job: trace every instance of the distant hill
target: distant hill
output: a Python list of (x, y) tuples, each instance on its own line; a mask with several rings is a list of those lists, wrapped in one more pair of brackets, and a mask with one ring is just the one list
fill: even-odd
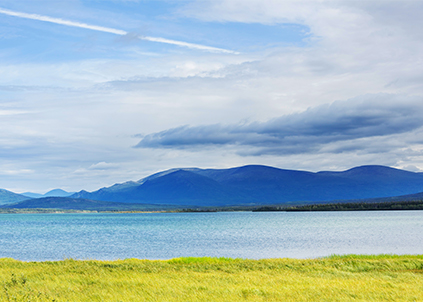
[(398, 202), (419, 201), (423, 201), (423, 192), (418, 192), (420, 193), (411, 194), (396, 196), (377, 198), (361, 199), (357, 199), (347, 200), (345, 201), (343, 200), (339, 202), (359, 202), (370, 203), (391, 202)]
[(312, 172), (280, 169), (272, 167), (256, 165), (251, 165), (227, 169), (174, 169), (157, 173), (138, 181), (119, 184), (93, 192), (82, 191), (72, 195), (71, 198), (82, 198), (94, 200), (133, 203), (166, 204), (182, 206), (208, 206), (279, 204), (289, 202), (321, 202), (339, 200), (382, 198), (423, 192), (423, 174), (406, 171), (383, 166), (362, 166), (339, 172), (324, 171), (316, 173)]
[(51, 197), (68, 197), (75, 193), (76, 192), (67, 192), (61, 189), (55, 189), (43, 194), (34, 193), (30, 192), (26, 192), (21, 194), (30, 198), (34, 198)]
[(61, 189), (55, 189), (50, 191), (49, 191), (42, 196), (45, 197), (68, 197), (74, 194), (76, 192), (67, 192)]
[(227, 187), (212, 179), (192, 172), (180, 169), (168, 173), (164, 173), (157, 177), (149, 177), (148, 179), (134, 183), (128, 186), (123, 186), (116, 190), (116, 185), (109, 188), (104, 188), (92, 193), (82, 191), (71, 196), (74, 198), (87, 198), (95, 200), (112, 201), (128, 203), (143, 203), (166, 204), (190, 206), (201, 205), (203, 206), (228, 205), (235, 203), (242, 203), (246, 196), (240, 195), (238, 191)]
[(74, 210), (83, 210), (102, 211), (129, 210), (127, 211), (136, 210), (151, 210), (171, 208), (163, 206), (159, 207), (152, 205), (109, 202), (64, 197), (42, 197), (44, 198), (31, 199), (12, 204), (1, 205), (0, 208), (17, 209), (51, 209)]
[(28, 197), (28, 199), (36, 198), (40, 198), (44, 196), (45, 195), (37, 193), (29, 192), (26, 192), (19, 194), (22, 195), (26, 197)]
[(28, 197), (18, 194), (2, 189), (0, 189), (0, 205), (14, 203), (29, 199), (28, 198)]

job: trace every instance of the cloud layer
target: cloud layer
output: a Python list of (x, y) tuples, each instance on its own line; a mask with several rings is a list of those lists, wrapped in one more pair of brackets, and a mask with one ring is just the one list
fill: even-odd
[[(340, 144), (340, 148), (332, 148), (332, 152), (339, 152), (344, 141), (349, 143), (363, 139), (378, 137), (387, 137), (416, 130), (423, 126), (423, 122), (421, 118), (423, 105), (421, 98), (411, 97), (407, 98), (395, 95), (383, 94), (379, 95), (369, 95), (342, 102), (335, 102), (330, 105), (322, 105), (299, 113), (287, 115), (272, 119), (266, 122), (256, 122), (244, 124), (222, 125), (184, 126), (146, 135), (135, 147), (140, 148), (163, 148), (188, 149), (200, 147), (235, 145), (241, 147), (239, 153), (243, 155), (260, 155), (267, 154), (280, 155), (322, 152), (323, 146)], [(362, 149), (358, 143), (356, 149)]]

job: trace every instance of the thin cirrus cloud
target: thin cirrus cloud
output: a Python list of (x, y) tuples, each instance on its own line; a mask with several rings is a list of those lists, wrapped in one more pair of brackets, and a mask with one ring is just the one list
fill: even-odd
[[(35, 14), (31, 14), (27, 13), (14, 11), (2, 8), (0, 8), (0, 14), (2, 14), (16, 17), (21, 18), (34, 20), (52, 23), (67, 26), (87, 29), (102, 32), (109, 33), (117, 35), (124, 36), (129, 34), (129, 32), (119, 29), (112, 28), (94, 25), (57, 18)], [(213, 47), (204, 45), (169, 39), (164, 38), (160, 37), (142, 36), (137, 36), (139, 39), (147, 41), (168, 44), (200, 50), (205, 51), (218, 53), (239, 54), (239, 52), (234, 51), (221, 48)]]
[(247, 124), (188, 126), (183, 126), (144, 136), (135, 148), (191, 149), (214, 146), (237, 146), (239, 155), (252, 155), (277, 154), (281, 155), (319, 152), (330, 144), (334, 145), (329, 152), (340, 152), (344, 147), (335, 144), (348, 145), (349, 150), (366, 148), (362, 143), (363, 139), (384, 137), (411, 132), (423, 126), (421, 118), (423, 108), (418, 104), (422, 102), (416, 98), (385, 94), (367, 95), (352, 100), (335, 102), (330, 105), (324, 105), (309, 109), (304, 112), (282, 116), (265, 122), (255, 122)]

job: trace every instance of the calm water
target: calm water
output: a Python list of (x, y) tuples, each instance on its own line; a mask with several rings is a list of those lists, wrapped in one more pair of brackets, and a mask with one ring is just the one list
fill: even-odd
[(385, 212), (362, 212), (252, 213), (246, 212), (236, 213), (124, 214), (0, 214), (0, 258), (7, 257), (23, 260), (58, 260), (66, 258), (85, 259), (120, 259), (131, 258), (154, 259), (166, 259), (185, 256), (207, 256), (253, 258), (267, 258), (284, 257), (303, 258), (324, 256), (332, 254), (360, 253), (367, 254), (392, 253), (399, 254), (423, 254), (423, 211), (389, 211)]

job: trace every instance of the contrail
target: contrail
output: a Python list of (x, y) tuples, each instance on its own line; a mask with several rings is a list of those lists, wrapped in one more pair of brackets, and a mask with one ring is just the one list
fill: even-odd
[[(81, 28), (114, 34), (123, 36), (129, 33), (123, 30), (89, 24), (61, 19), (52, 17), (35, 14), (31, 14), (20, 12), (13, 11), (1, 8), (0, 9), (0, 14), (3, 14), (16, 17), (35, 20), (53, 23), (68, 26)], [(219, 48), (198, 44), (191, 43), (180, 41), (157, 37), (142, 36), (138, 36), (139, 39), (154, 42), (170, 44), (184, 47), (212, 52), (226, 53), (233, 54), (238, 54), (240, 53), (235, 51)]]

